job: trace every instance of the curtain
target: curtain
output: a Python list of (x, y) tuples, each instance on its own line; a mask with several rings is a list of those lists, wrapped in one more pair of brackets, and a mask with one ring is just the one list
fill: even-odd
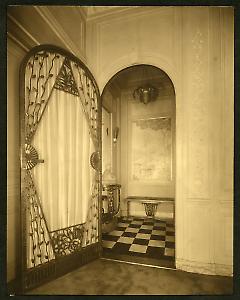
[[(63, 64), (65, 57), (55, 53), (51, 53), (45, 50), (34, 53), (29, 59), (25, 67), (24, 87), (25, 117), (25, 144), (31, 144), (33, 138), (44, 111), (47, 106), (49, 100), (57, 77)], [(22, 197), (25, 201), (27, 210), (26, 221), (26, 233), (27, 259), (26, 263), (27, 269), (49, 261), (55, 258), (50, 241), (47, 224), (45, 221), (44, 212), (42, 209), (40, 204), (35, 182), (31, 170), (26, 170), (22, 172), (24, 175), (22, 179), (24, 183), (24, 187), (22, 191)]]
[[(99, 151), (98, 126), (98, 104), (97, 93), (92, 81), (87, 75), (85, 71), (77, 64), (71, 61), (71, 66), (78, 91), (82, 107), (83, 112), (88, 126), (90, 137), (90, 155), (94, 152)], [(99, 238), (98, 235), (98, 204), (99, 198), (98, 198), (100, 190), (99, 185), (98, 171), (94, 170), (92, 166), (89, 166), (90, 187), (88, 203), (86, 221), (83, 242), (83, 246), (87, 246), (89, 244), (97, 242)]]
[(44, 159), (44, 163), (36, 166), (33, 170), (34, 178), (40, 199), (41, 204), (48, 224), (49, 230), (52, 231), (86, 222), (88, 204), (91, 187), (89, 160), (91, 150), (90, 136), (87, 121), (83, 113), (80, 101), (78, 97), (60, 90), (54, 89), (48, 104), (33, 140), (34, 147), (39, 150), (39, 157)]
[(26, 67), (25, 72), (25, 129), (26, 141), (30, 142), (35, 133), (39, 122), (47, 105), (57, 77), (64, 61), (64, 57), (58, 54), (44, 51), (37, 53), (30, 58)]
[[(45, 163), (39, 163), (33, 169), (25, 171), (25, 178), (28, 182), (22, 193), (28, 203), (27, 228), (28, 232), (27, 245), (27, 267), (34, 267), (55, 258), (48, 233), (68, 227), (84, 223), (84, 234), (82, 244), (84, 246), (98, 241), (98, 199), (99, 189), (98, 172), (90, 166), (90, 157), (92, 153), (98, 150), (99, 143), (98, 139), (97, 108), (97, 97), (95, 87), (83, 69), (77, 64), (67, 61), (65, 57), (58, 54), (45, 51), (41, 51), (35, 54), (30, 58), (25, 70), (25, 139), (27, 144), (31, 144), (37, 151), (39, 159), (43, 159)], [(68, 91), (69, 86), (63, 91), (60, 86), (65, 82), (58, 78), (60, 74), (67, 69), (67, 81), (77, 85), (74, 95)], [(59, 86), (55, 85), (57, 79)], [(64, 71), (65, 62), (67, 65)]]

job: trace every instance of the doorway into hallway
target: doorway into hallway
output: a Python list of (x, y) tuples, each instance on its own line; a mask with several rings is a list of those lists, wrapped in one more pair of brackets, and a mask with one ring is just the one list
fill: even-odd
[(175, 123), (175, 94), (172, 82), (166, 73), (156, 67), (149, 65), (136, 65), (124, 69), (113, 76), (104, 88), (102, 95), (102, 162), (103, 184), (102, 200), (103, 208), (102, 230), (103, 252), (103, 257), (142, 264), (171, 268), (175, 268)]

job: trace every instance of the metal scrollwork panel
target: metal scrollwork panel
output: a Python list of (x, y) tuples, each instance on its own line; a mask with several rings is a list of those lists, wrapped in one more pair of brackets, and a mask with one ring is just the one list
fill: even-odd
[[(93, 77), (83, 63), (79, 61), (76, 57), (64, 50), (54, 46), (43, 45), (33, 48), (26, 57), (22, 65), (21, 72), (22, 80), (21, 93), (21, 133), (22, 157), (21, 193), (23, 225), (23, 255), (26, 260), (23, 264), (25, 269), (32, 269), (36, 267), (41, 267), (47, 263), (56, 261), (59, 258), (76, 252), (87, 246), (99, 241), (99, 195), (100, 187), (101, 157), (100, 146), (101, 134), (99, 116), (99, 101), (100, 97), (98, 89)], [(35, 180), (35, 171), (45, 167), (49, 160), (40, 147), (34, 143), (38, 127), (49, 104), (53, 91), (59, 90), (73, 95), (80, 105), (87, 121), (90, 137), (93, 143), (93, 153), (89, 155), (90, 162), (89, 168), (93, 181), (91, 184), (91, 192), (89, 196), (88, 208), (86, 216), (86, 222), (64, 228), (60, 228), (56, 230), (50, 230), (43, 209), (43, 201), (48, 201), (49, 199), (40, 199)], [(45, 163), (40, 167), (35, 168), (39, 163), (43, 163), (44, 160), (38, 156), (38, 151), (44, 155)], [(92, 166), (95, 172), (91, 171)]]
[(51, 94), (51, 91), (64, 60), (64, 56), (63, 56), (58, 53), (51, 52), (46, 50), (42, 50), (35, 53), (31, 56), (27, 62), (24, 72), (25, 78), (25, 88), (24, 86), (25, 93), (24, 97), (25, 103), (24, 102), (25, 110), (25, 131), (26, 142), (30, 143), (40, 121), (42, 116)]
[(88, 211), (86, 223), (85, 222), (84, 229), (85, 227), (83, 242), (83, 246), (87, 246), (91, 244), (95, 243), (99, 241), (99, 186), (97, 182), (97, 180), (95, 180), (95, 181), (90, 201)]
[(88, 121), (90, 131), (92, 139), (95, 145), (95, 146), (99, 146), (99, 134), (98, 130), (99, 126), (99, 122), (98, 117), (99, 119), (98, 102), (98, 94), (97, 89), (89, 75), (79, 64), (72, 62), (71, 61), (71, 66), (78, 90), (82, 103), (85, 114)]
[(146, 215), (149, 217), (154, 217), (158, 207), (158, 203), (143, 203), (145, 210)]
[(63, 65), (55, 83), (54, 88), (67, 92), (74, 95), (79, 96), (79, 93), (77, 87), (72, 71), (69, 59), (65, 58)]
[(27, 268), (31, 268), (42, 264), (54, 259), (55, 257), (52, 248), (47, 226), (39, 200), (37, 193), (31, 174), (31, 170), (26, 170), (24, 178), (25, 186), (22, 193), (22, 199), (26, 205), (26, 224), (28, 225), (26, 229), (27, 239), (27, 260), (26, 264)]
[(75, 252), (76, 251), (81, 250), (83, 241), (84, 228), (84, 224), (80, 224), (66, 228), (50, 232), (51, 240), (52, 238), (53, 249), (56, 256), (64, 256)]

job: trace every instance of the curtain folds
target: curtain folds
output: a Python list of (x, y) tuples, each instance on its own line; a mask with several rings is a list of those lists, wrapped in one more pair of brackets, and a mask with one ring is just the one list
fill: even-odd
[(44, 164), (38, 164), (33, 170), (34, 178), (40, 199), (41, 204), (48, 224), (49, 230), (52, 231), (86, 222), (87, 210), (91, 188), (92, 175), (89, 166), (89, 160), (90, 154), (93, 150), (93, 146), (91, 142), (87, 121), (82, 110), (81, 104), (78, 97), (60, 90), (54, 89), (44, 114), (33, 139), (33, 146), (39, 150), (39, 157), (44, 159)]
[(28, 183), (22, 194), (28, 203), (27, 226), (27, 267), (31, 268), (47, 262), (55, 258), (50, 237), (48, 233), (84, 223), (84, 233), (82, 243), (82, 247), (98, 241), (98, 218), (99, 172), (90, 167), (90, 157), (93, 152), (99, 151), (97, 94), (92, 81), (78, 64), (70, 61), (70, 71), (67, 75), (72, 77), (76, 84), (78, 91), (78, 96), (54, 87), (64, 66), (66, 57), (59, 54), (46, 51), (40, 51), (31, 56), (25, 70), (25, 143), (31, 145), (36, 149), (39, 159), (43, 159), (45, 163), (39, 163), (30, 170), (25, 171)]
[(30, 142), (35, 133), (39, 122), (47, 105), (57, 77), (64, 61), (64, 57), (58, 54), (43, 51), (37, 53), (30, 58), (26, 67), (25, 72), (25, 125), (26, 131), (25, 133), (27, 142)]

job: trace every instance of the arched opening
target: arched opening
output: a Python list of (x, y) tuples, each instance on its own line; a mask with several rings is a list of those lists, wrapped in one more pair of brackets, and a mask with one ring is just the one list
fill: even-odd
[(175, 149), (176, 133), (175, 127), (176, 121), (176, 114), (175, 91), (172, 81), (166, 73), (158, 67), (147, 64), (140, 64), (125, 68), (114, 75), (106, 84), (102, 93), (102, 161), (103, 183), (103, 223), (102, 227), (103, 255), (110, 258), (166, 267), (175, 267), (175, 193), (176, 171), (176, 153)]

